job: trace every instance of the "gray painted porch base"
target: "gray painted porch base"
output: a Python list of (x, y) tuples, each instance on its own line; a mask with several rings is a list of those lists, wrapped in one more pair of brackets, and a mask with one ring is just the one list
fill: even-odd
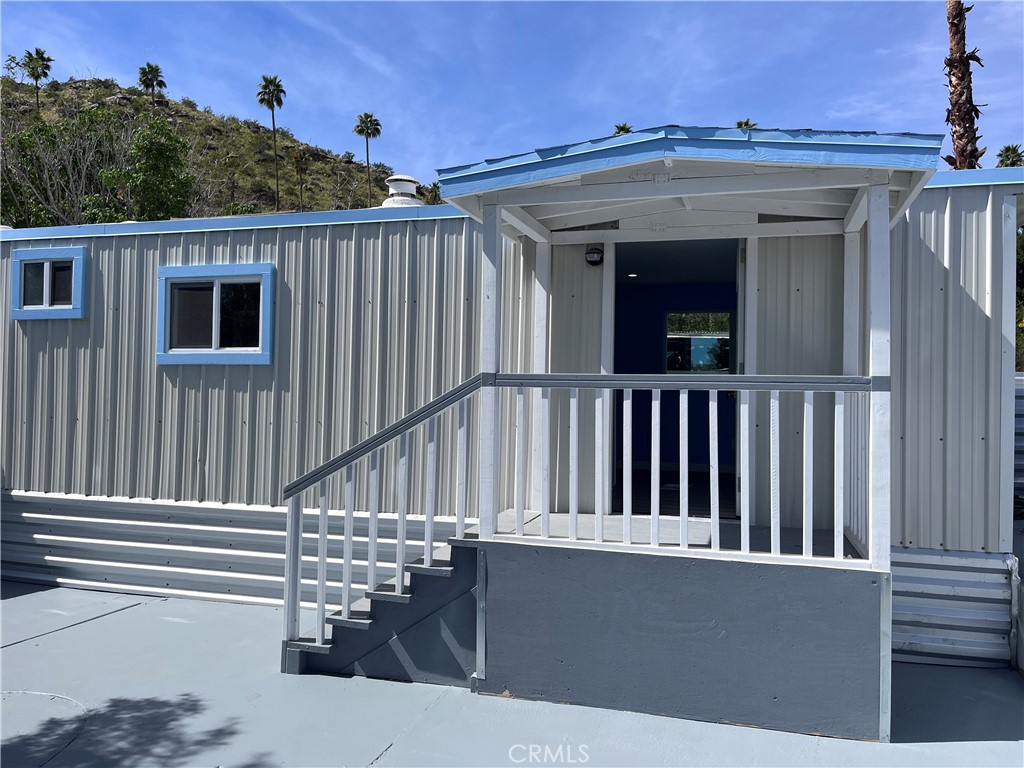
[(880, 620), (883, 592), (890, 589), (888, 574), (866, 571), (734, 562), (492, 542), (462, 542), (486, 549), (486, 677), (478, 682), (480, 692), (857, 739), (879, 739), (880, 699), (890, 691), (880, 691)]

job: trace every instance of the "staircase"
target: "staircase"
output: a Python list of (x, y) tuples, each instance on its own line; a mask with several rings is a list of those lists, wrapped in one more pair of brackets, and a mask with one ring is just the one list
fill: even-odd
[(893, 661), (899, 661), (964, 666), (1002, 667), (1010, 664), (1012, 631), (1012, 557), (1006, 555), (897, 548), (892, 551), (893, 596), (892, 617)]
[(339, 610), (327, 615), (326, 622), (331, 628), (330, 636), (323, 645), (307, 640), (285, 642), (284, 671), (294, 673), (319, 673), (362, 676), (408, 682), (422, 682), (469, 687), (476, 661), (476, 550), (470, 546), (445, 547), (435, 550), (431, 566), (424, 565), (422, 557), (407, 565), (404, 588), (397, 591), (394, 577), (370, 590), (353, 603), (347, 617)]

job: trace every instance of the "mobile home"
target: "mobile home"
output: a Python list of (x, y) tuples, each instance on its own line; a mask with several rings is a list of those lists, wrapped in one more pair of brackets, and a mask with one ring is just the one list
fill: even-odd
[(891, 661), (1009, 665), (1014, 610), (1012, 542), (1015, 233), (1024, 219), (1022, 168), (936, 173), (942, 136), (668, 126), (441, 170), (444, 206), (413, 206), (396, 179), (398, 205), (367, 210), (3, 231), (3, 314), (3, 576), (83, 587), (281, 604), (283, 669), (463, 685), (491, 693), (867, 739), (888, 739)]

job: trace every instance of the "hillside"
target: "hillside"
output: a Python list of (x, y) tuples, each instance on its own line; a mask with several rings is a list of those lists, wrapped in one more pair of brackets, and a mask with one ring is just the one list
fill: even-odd
[[(37, 115), (34, 85), (4, 76), (0, 82), (0, 125), (2, 129), (4, 188), (0, 221), (9, 226), (86, 223), (134, 218), (168, 218), (159, 212), (195, 217), (274, 212), (274, 161), (271, 129), (258, 121), (218, 115), (185, 97), (180, 101), (157, 96), (154, 102), (146, 92), (105, 79), (50, 81), (42, 87)], [(350, 209), (379, 205), (388, 193), (384, 181), (393, 170), (382, 162), (371, 164), (372, 198), (367, 201), (366, 166), (350, 153), (340, 155), (299, 141), (285, 128), (278, 127), (282, 211)], [(179, 141), (163, 142), (154, 151), (158, 163), (178, 145), (183, 163), (176, 177), (188, 191), (181, 206), (150, 206), (148, 213), (130, 205), (130, 182), (127, 164), (131, 155), (129, 132), (134, 136), (142, 125), (169, 126), (169, 135)], [(77, 184), (52, 182), (53, 175), (72, 177), (77, 173), (97, 175), (88, 201), (52, 200), (77, 194)], [(41, 171), (38, 153), (45, 144), (53, 154), (77, 151), (82, 157), (48, 159), (57, 170)], [(304, 158), (302, 196), (300, 202), (298, 152)], [(27, 197), (51, 198), (50, 205), (28, 201)], [(94, 169), (80, 170), (88, 163), (99, 163)], [(59, 190), (37, 190), (54, 184)], [(14, 181), (27, 178), (19, 187)]]

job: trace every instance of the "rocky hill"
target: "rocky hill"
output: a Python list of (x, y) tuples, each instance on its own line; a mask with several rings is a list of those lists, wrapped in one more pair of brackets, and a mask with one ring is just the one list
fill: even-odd
[[(258, 121), (219, 115), (187, 98), (179, 101), (150, 95), (135, 87), (123, 87), (110, 79), (51, 81), (42, 86), (38, 113), (34, 85), (4, 76), (0, 85), (0, 123), (3, 152), (3, 202), (0, 219), (9, 226), (80, 223), (135, 218), (167, 218), (159, 212), (196, 217), (274, 212), (274, 161), (271, 129)], [(376, 206), (388, 195), (384, 181), (393, 169), (382, 163), (371, 164), (372, 196), (367, 200), (366, 166), (349, 152), (342, 155), (298, 141), (287, 129), (279, 126), (277, 138), (280, 161), (281, 210), (332, 210)], [(169, 126), (169, 137), (178, 140), (161, 144), (149, 152), (158, 162), (176, 146), (180, 147), (183, 165), (176, 173), (188, 189), (183, 207), (151, 206), (148, 216), (130, 205), (130, 159), (140, 152), (132, 142), (140, 125)], [(72, 176), (77, 172), (98, 177), (90, 200), (104, 198), (101, 202), (53, 200), (75, 194), (73, 183), (56, 184), (50, 176)], [(67, 154), (80, 144), (86, 147), (77, 158), (44, 158), (59, 170), (41, 170), (40, 147), (49, 146), (50, 152)], [(123, 125), (125, 136), (97, 138), (93, 133), (117, 134)], [(36, 188), (52, 184), (61, 189), (42, 191)], [(106, 199), (107, 188), (113, 190), (114, 202)], [(27, 199), (38, 195), (43, 203)], [(99, 163), (85, 170), (78, 166)]]

